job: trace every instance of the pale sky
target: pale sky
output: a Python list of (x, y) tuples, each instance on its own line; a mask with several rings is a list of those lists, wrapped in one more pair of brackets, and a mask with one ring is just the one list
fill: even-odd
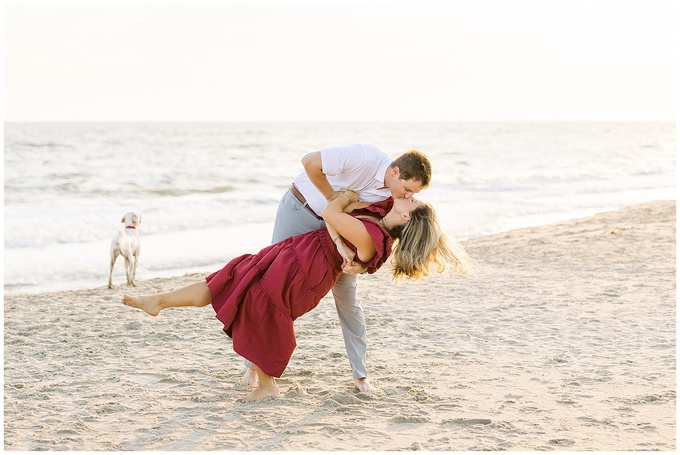
[(249, 2), (212, 1), (197, 5), (186, 2), (125, 2), (113, 5), (91, 2), (69, 5), (58, 2), (35, 4), (4, 2), (4, 121), (542, 121), (675, 120), (677, 104), (676, 71), (678, 18), (674, 0), (504, 0), (432, 1), (422, 0), (414, 2)]

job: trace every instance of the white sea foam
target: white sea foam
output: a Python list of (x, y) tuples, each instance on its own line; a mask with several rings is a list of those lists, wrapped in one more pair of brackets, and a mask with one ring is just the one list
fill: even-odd
[[(217, 123), (177, 124), (52, 124), (10, 123), (5, 125), (5, 294), (102, 286), (108, 278), (109, 247), (124, 213), (133, 210), (142, 213), (139, 279), (212, 271), (239, 254), (257, 251), (269, 242), (277, 203), (287, 186), (302, 169), (300, 159), (305, 153), (329, 146), (358, 142), (374, 143), (393, 156), (413, 147), (428, 153), (434, 168), (433, 183), (419, 197), (434, 203), (446, 233), (459, 240), (532, 225), (550, 223), (651, 200), (675, 199), (675, 126), (669, 123), (564, 123), (560, 124), (416, 123), (221, 124)], [(116, 284), (124, 282), (124, 270), (120, 259), (113, 276)]]

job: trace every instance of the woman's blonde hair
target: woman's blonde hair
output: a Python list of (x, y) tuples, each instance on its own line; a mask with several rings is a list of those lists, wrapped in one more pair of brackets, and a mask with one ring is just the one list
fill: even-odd
[(392, 253), (393, 279), (398, 282), (404, 277), (414, 280), (435, 273), (441, 273), (451, 266), (455, 273), (463, 275), (468, 273), (471, 266), (467, 253), (462, 246), (454, 242), (450, 244), (441, 229), (433, 206), (426, 203), (410, 212), (410, 219), (407, 223), (392, 230), (391, 235), (397, 241)]

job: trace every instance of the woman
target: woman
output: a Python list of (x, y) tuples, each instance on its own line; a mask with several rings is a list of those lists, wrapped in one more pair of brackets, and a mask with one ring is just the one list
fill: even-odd
[(369, 274), (377, 271), (392, 254), (392, 239), (397, 240), (392, 262), (394, 279), (405, 277), (414, 279), (445, 270), (447, 264), (453, 264), (456, 273), (467, 273), (466, 255), (462, 248), (450, 248), (440, 230), (433, 207), (413, 198), (390, 200), (374, 204), (358, 202), (359, 194), (348, 190), (328, 204), (321, 214), (328, 227), (293, 237), (267, 247), (255, 255), (247, 254), (233, 259), (222, 269), (208, 276), (206, 280), (168, 293), (135, 297), (124, 295), (123, 304), (141, 309), (155, 317), (164, 308), (187, 306), (202, 307), (212, 303), (216, 316), (224, 325), (224, 330), (233, 340), (233, 350), (254, 364), (259, 379), (257, 388), (242, 400), (253, 401), (280, 394), (275, 379), (283, 373), (296, 345), (293, 320), (313, 309), (332, 287), (342, 273), (342, 267), (356, 261), (366, 267)]

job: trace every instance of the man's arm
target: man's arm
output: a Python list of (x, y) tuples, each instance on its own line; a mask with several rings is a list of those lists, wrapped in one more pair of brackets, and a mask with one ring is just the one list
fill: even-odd
[(319, 151), (306, 154), (301, 161), (306, 173), (311, 181), (326, 199), (328, 202), (336, 198), (341, 192), (336, 192), (330, 184), (326, 176), (323, 171), (322, 164), (321, 153)]

